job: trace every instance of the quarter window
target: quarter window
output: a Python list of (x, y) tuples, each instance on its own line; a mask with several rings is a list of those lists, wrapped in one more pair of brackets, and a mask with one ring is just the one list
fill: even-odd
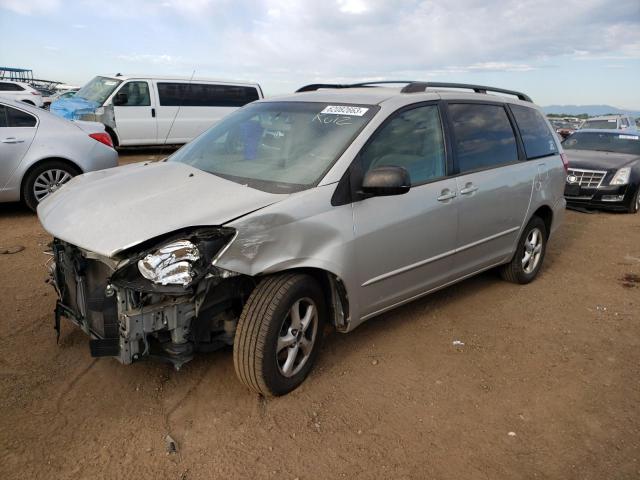
[(512, 127), (504, 107), (495, 105), (473, 104), (449, 104), (449, 111), (454, 133), (456, 156), (460, 173), (504, 165), (518, 160), (518, 156), (515, 137)]
[(518, 105), (511, 105), (511, 109), (516, 120), (524, 145), (526, 156), (530, 159), (557, 154), (558, 150), (554, 136), (541, 114), (536, 110), (531, 108)]
[(259, 98), (256, 87), (252, 87), (191, 83), (171, 83), (159, 82), (157, 85), (160, 105), (165, 106), (170, 106), (241, 107)]
[(36, 127), (37, 119), (33, 116), (20, 110), (4, 105), (0, 105), (0, 127)]
[(445, 150), (441, 122), (438, 107), (433, 104), (404, 111), (396, 115), (382, 128), (360, 154), (364, 172), (382, 166), (399, 166), (405, 168), (409, 173), (412, 185), (419, 184), (445, 175)]
[(127, 95), (127, 101), (122, 104), (118, 104), (118, 106), (150, 106), (150, 96), (148, 83), (145, 81), (132, 81), (123, 85), (116, 95), (125, 94)]

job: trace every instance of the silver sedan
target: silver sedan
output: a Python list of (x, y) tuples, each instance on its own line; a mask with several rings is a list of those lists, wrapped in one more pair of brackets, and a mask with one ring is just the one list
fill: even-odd
[(35, 210), (39, 202), (48, 196), (73, 177), (83, 173), (117, 166), (118, 156), (102, 124), (93, 122), (71, 122), (37, 108), (5, 98), (0, 98), (0, 202), (10, 202), (23, 200), (30, 209)]

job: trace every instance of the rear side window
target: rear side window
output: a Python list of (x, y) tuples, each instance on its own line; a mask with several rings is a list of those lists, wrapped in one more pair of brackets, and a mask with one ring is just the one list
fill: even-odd
[(0, 91), (22, 91), (25, 89), (19, 85), (13, 83), (1, 82), (0, 83)]
[(518, 105), (511, 105), (510, 107), (516, 120), (523, 142), (527, 159), (532, 159), (557, 154), (558, 151), (554, 136), (540, 112), (534, 109)]
[(455, 141), (455, 148), (458, 167), (461, 173), (504, 165), (518, 160), (518, 155), (515, 136), (507, 114), (503, 106), (478, 104), (449, 104), (449, 110)]
[(255, 87), (190, 83), (177, 83), (159, 82), (157, 85), (160, 105), (169, 106), (240, 107), (258, 99), (258, 93)]
[(14, 108), (3, 105), (0, 105), (0, 127), (35, 127), (37, 122), (35, 117), (27, 113)]
[(399, 166), (404, 168), (408, 171), (412, 185), (416, 185), (445, 175), (445, 150), (441, 122), (438, 107), (434, 105), (430, 105), (403, 111), (388, 121), (361, 153), (362, 164), (365, 172), (378, 167), (387, 166)]

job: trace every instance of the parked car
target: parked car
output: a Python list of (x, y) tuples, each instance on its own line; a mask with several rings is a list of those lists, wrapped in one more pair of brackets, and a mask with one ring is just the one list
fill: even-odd
[(12, 100), (24, 102), (24, 103), (38, 107), (43, 107), (43, 102), (41, 93), (26, 83), (8, 80), (0, 80), (0, 97), (8, 98)]
[(70, 98), (74, 96), (80, 88), (74, 88), (72, 89), (61, 89), (57, 91), (51, 95), (47, 97), (43, 97), (44, 108), (49, 109), (51, 104), (55, 101)]
[(575, 128), (568, 122), (561, 120), (557, 120), (549, 120), (556, 132), (561, 138), (561, 139), (565, 139), (573, 133), (575, 132)]
[[(78, 177), (37, 208), (42, 225), (54, 237), (51, 276), (60, 296), (56, 309), (56, 326), (65, 315), (91, 336), (90, 347), (93, 356), (112, 356), (127, 365), (151, 354), (162, 356), (178, 368), (199, 351), (209, 351), (233, 344), (236, 374), (247, 387), (262, 394), (282, 395), (297, 387), (309, 373), (319, 350), (325, 323), (347, 333), (372, 317), (485, 270), (498, 267), (506, 280), (522, 284), (531, 282), (541, 269), (549, 237), (562, 221), (565, 205), (563, 194), (566, 173), (559, 142), (539, 109), (524, 94), (481, 86), (413, 82), (400, 89), (375, 84), (306, 86), (293, 95), (251, 104), (235, 112), (164, 161), (131, 165)], [(441, 87), (464, 88), (482, 93), (437, 90)], [(492, 95), (489, 90), (514, 97)]]
[(129, 146), (175, 144), (184, 144), (199, 135), (224, 116), (241, 106), (263, 97), (260, 86), (252, 83), (228, 82), (205, 79), (192, 79), (176, 77), (128, 76), (97, 76), (77, 92), (73, 98), (57, 100), (49, 107), (52, 112), (64, 118), (97, 121), (103, 123), (115, 146)]
[(640, 208), (640, 135), (636, 133), (624, 133), (608, 130), (583, 130), (578, 131), (563, 143), (569, 163), (569, 167), (565, 192), (566, 201), (571, 205), (602, 208), (636, 213)]
[(94, 122), (69, 122), (53, 115), (44, 110), (11, 100), (0, 98), (0, 202), (11, 202), (23, 200), (30, 209), (35, 210), (38, 203), (46, 198), (74, 176), (86, 172), (117, 166), (118, 157), (102, 125)]
[(627, 115), (607, 115), (590, 118), (584, 121), (579, 129), (596, 129), (627, 130), (638, 131), (638, 129), (633, 118)]

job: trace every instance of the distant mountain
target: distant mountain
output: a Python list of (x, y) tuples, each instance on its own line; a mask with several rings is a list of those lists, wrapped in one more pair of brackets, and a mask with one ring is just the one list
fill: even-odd
[(630, 114), (635, 118), (640, 117), (640, 111), (628, 110), (621, 109), (608, 105), (552, 105), (543, 107), (542, 108), (546, 114), (552, 113), (557, 114), (577, 115), (586, 113), (590, 116), (596, 116), (608, 114)]

